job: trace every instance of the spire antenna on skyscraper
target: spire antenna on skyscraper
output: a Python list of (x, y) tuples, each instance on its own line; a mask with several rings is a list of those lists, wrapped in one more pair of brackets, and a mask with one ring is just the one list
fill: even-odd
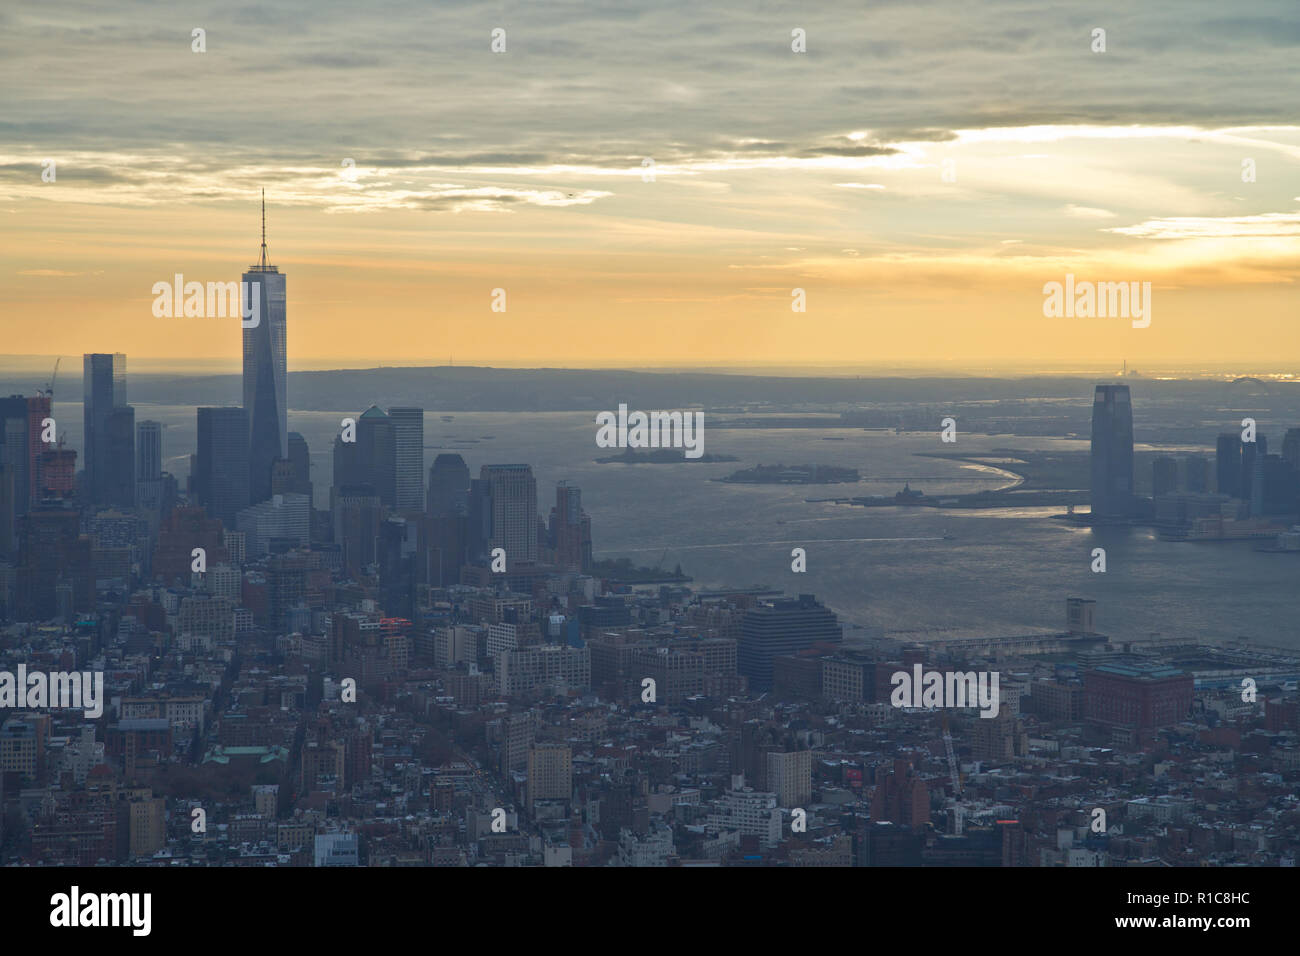
[(266, 237), (265, 200), (265, 191), (263, 187), (261, 191), (261, 207), (262, 229), (261, 256), (260, 264), (264, 270), (268, 263)]
[(286, 278), (269, 259), (266, 239), (265, 192), (262, 188), (262, 232), (260, 261), (251, 265), (241, 278), (242, 294), (256, 304), (259, 321), (252, 324), (241, 322), (243, 354), (243, 407), (247, 414), (248, 442), (248, 498), (244, 507), (272, 499), (273, 474), (278, 460), (289, 458), (287, 422), (287, 355)]

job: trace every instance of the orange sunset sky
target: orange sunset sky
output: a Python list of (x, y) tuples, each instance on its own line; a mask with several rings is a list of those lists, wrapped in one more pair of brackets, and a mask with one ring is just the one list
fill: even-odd
[[(235, 280), (258, 256), (259, 189), (266, 188), (269, 258), (287, 275), (290, 367), (427, 363), (619, 366), (760, 364), (915, 365), (972, 369), (1073, 363), (1148, 367), (1240, 364), (1244, 370), (1290, 372), (1300, 359), (1300, 127), (1295, 124), (1295, 4), (1252, 3), (1253, 14), (1219, 22), (1214, 7), (1173, 3), (1024, 6), (1009, 2), (984, 5), (979, 17), (957, 2), (797, 13), (773, 4), (666, 5), (652, 14), (606, 4), (420, 6), (392, 19), (334, 2), (217, 13), (201, 5), (131, 6), (110, 16), (92, 4), (14, 9), (4, 13), (4, 124), (0, 125), (0, 323), (7, 355), (124, 351), (133, 358), (239, 359), (238, 320), (153, 317), (154, 282)], [(1136, 330), (1124, 319), (1044, 318), (1043, 286), (1070, 273), (1079, 280), (1151, 282), (1152, 325)], [(490, 51), (494, 27), (507, 30), (507, 52)], [(1107, 52), (1093, 52), (1092, 29), (1107, 28)], [(807, 53), (791, 52), (792, 29), (806, 31)], [(807, 312), (791, 311), (793, 289), (805, 290)], [(507, 312), (490, 309), (495, 288), (506, 290)], [(193, 28), (205, 29), (206, 52), (192, 51)]]

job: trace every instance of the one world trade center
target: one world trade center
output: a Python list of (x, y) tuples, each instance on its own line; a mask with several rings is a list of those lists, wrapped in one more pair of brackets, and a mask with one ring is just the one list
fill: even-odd
[(265, 202), (263, 191), (262, 208), (262, 240), (260, 261), (242, 275), (249, 296), (256, 299), (253, 315), (261, 317), (254, 326), (245, 321), (243, 331), (243, 405), (247, 413), (250, 430), (249, 438), (250, 498), (253, 504), (272, 498), (272, 467), (277, 458), (288, 458), (286, 390), (287, 348), (286, 292), (285, 275), (268, 262), (265, 226)]

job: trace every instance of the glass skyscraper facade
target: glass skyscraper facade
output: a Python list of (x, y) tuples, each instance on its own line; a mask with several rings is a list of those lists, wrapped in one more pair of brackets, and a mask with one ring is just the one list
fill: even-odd
[(199, 503), (205, 507), (211, 517), (219, 518), (227, 529), (234, 529), (236, 514), (249, 506), (248, 427), (246, 410), (239, 407), (199, 407), (197, 411), (197, 453), (193, 489)]
[(248, 446), (249, 489), (252, 503), (268, 500), (272, 494), (272, 466), (277, 458), (288, 458), (286, 276), (268, 262), (265, 238), (265, 222), (263, 205), (263, 238), (260, 261), (243, 274), (250, 299), (257, 298), (259, 320), (256, 326), (243, 328), (243, 406), (248, 416)]
[(400, 511), (421, 511), (424, 506), (423, 471), (424, 409), (416, 407), (393, 407), (388, 410), (388, 416), (393, 425), (395, 449), (395, 508)]
[(1091, 432), (1091, 513), (1097, 519), (1119, 519), (1132, 517), (1134, 505), (1134, 469), (1132, 408), (1128, 385), (1097, 385), (1095, 392)]
[(538, 558), (538, 522), (536, 482), (530, 464), (495, 464), (481, 466), (480, 479), (489, 483), (492, 506), (491, 548), (504, 547), (509, 563), (535, 563)]
[(114, 483), (112, 472), (112, 452), (110, 444), (110, 422), (114, 409), (126, 405), (126, 356), (122, 353), (90, 353), (83, 356), (83, 461), (86, 495), (93, 504), (110, 505)]

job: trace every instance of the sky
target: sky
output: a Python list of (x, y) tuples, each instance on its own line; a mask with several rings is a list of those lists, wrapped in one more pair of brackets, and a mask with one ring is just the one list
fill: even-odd
[[(1300, 7), (1293, 0), (1100, 2), (896, 2), (800, 4), (532, 0), (526, 3), (54, 3), (0, 8), (0, 326), (6, 355), (123, 351), (132, 359), (239, 360), (238, 319), (155, 317), (155, 282), (235, 280), (259, 255), (259, 190), (266, 189), (269, 259), (287, 274), (290, 368), (427, 363), (590, 366), (813, 365), (987, 369), (1097, 363), (1147, 368), (1235, 364), (1243, 373), (1294, 372), (1300, 361)], [(1046, 283), (1150, 282), (1150, 321), (1044, 315)]]

